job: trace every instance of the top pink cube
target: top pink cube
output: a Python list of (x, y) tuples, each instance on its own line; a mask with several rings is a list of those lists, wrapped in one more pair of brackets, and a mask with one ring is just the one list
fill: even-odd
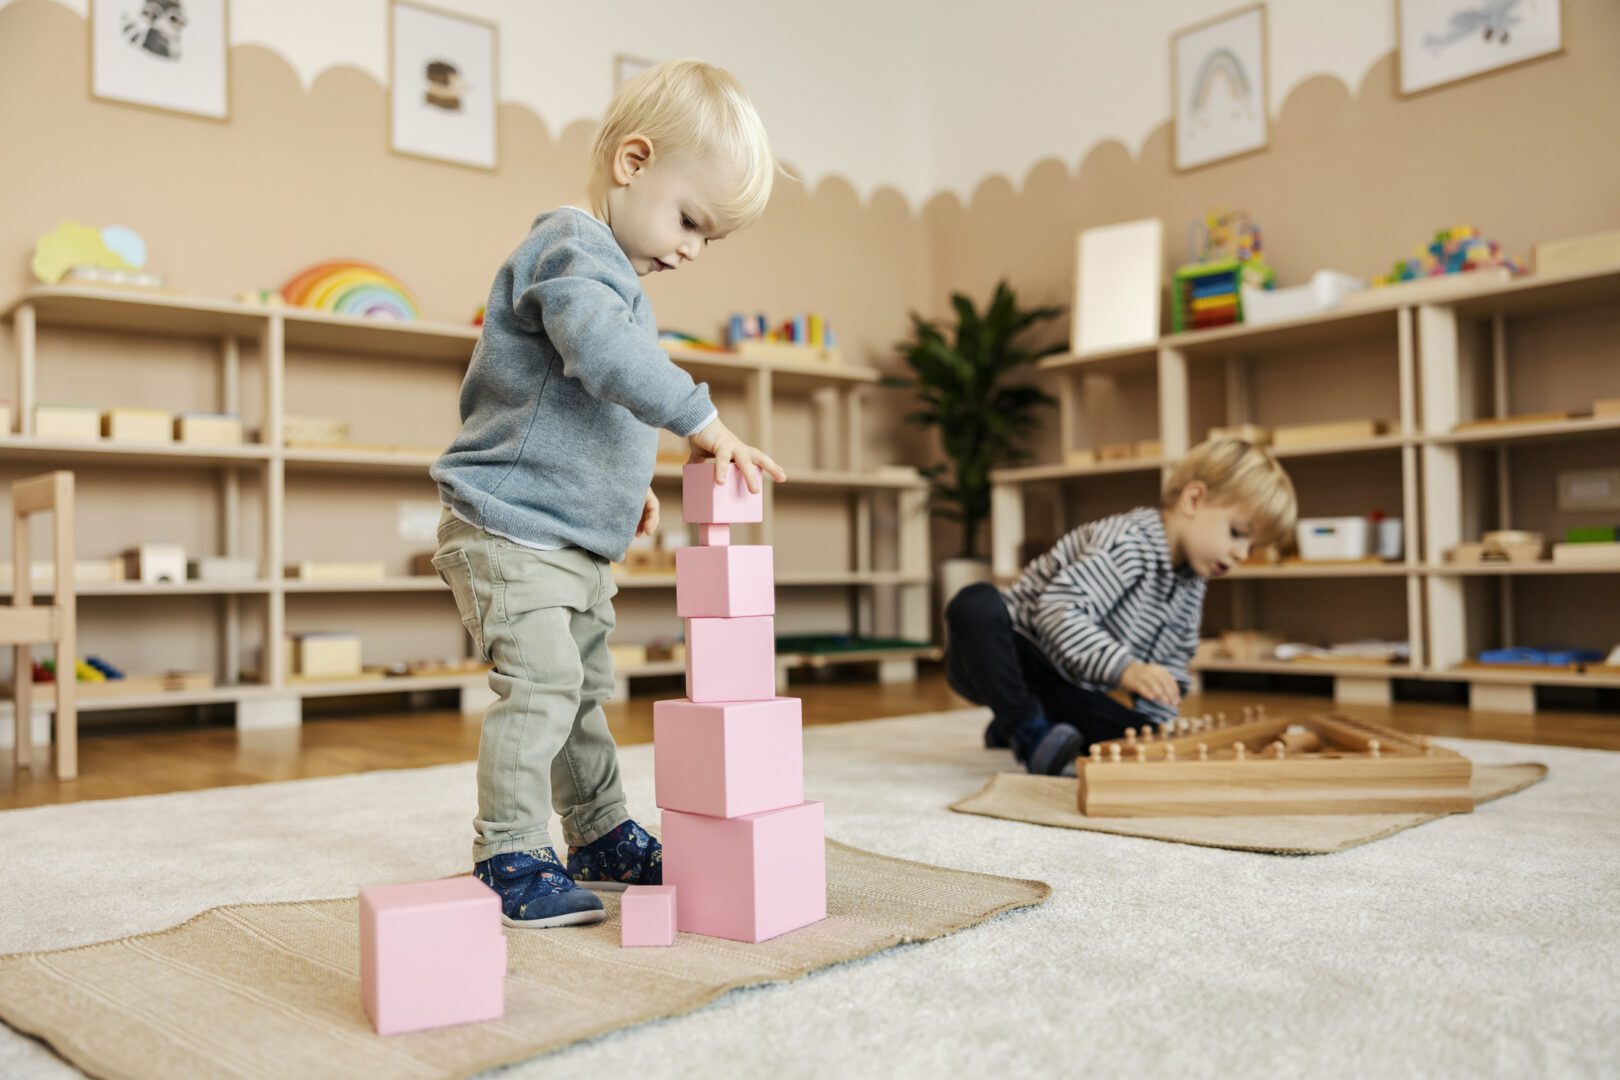
[(727, 483), (717, 484), (714, 478), (714, 464), (712, 460), (684, 465), (683, 469), (682, 510), (684, 522), (698, 524), (760, 523), (763, 517), (763, 493), (749, 493), (742, 471), (734, 464), (730, 465)]

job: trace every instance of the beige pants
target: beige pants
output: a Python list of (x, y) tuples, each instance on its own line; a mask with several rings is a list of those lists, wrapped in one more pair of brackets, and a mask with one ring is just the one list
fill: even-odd
[(561, 816), (565, 841), (574, 847), (590, 843), (627, 820), (614, 743), (601, 707), (614, 688), (608, 637), (616, 622), (611, 600), (616, 592), (607, 561), (581, 549), (535, 550), (491, 534), (444, 511), (438, 530), (439, 547), (432, 564), (451, 588), (463, 623), (481, 656), (495, 666), (488, 679), (498, 698), (485, 713), (479, 746), (475, 863), (500, 854), (552, 846), (548, 825), (553, 808)]

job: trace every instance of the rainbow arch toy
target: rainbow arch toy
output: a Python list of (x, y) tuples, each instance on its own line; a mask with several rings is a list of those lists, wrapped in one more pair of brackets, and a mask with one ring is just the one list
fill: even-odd
[(400, 280), (380, 268), (360, 262), (339, 260), (317, 264), (297, 275), (282, 288), (281, 295), (289, 305), (348, 315), (397, 321), (416, 321), (420, 319), (420, 310), (413, 296)]

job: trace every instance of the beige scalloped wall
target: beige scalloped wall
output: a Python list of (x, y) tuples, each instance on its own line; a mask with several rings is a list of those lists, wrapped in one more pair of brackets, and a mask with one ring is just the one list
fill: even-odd
[[(1393, 56), (1374, 65), (1354, 89), (1330, 75), (1306, 79), (1282, 100), (1265, 152), (1182, 175), (1170, 168), (1168, 126), (1159, 127), (1134, 155), (1118, 141), (1084, 147), (1009, 178), (987, 151), (984, 178), (968, 200), (937, 193), (919, 208), (893, 187), (865, 195), (836, 177), (806, 188), (784, 182), (763, 224), (716, 246), (697, 266), (647, 283), (662, 322), (668, 327), (712, 334), (730, 310), (828, 311), (855, 358), (893, 367), (891, 344), (905, 334), (907, 309), (941, 310), (952, 289), (983, 297), (998, 277), (1009, 277), (1027, 302), (1071, 302), (1075, 232), (1088, 225), (1152, 215), (1167, 222), (1167, 262), (1185, 259), (1185, 227), (1213, 203), (1248, 208), (1264, 227), (1269, 257), (1285, 285), (1323, 266), (1373, 275), (1440, 226), (1470, 221), (1520, 256), (1537, 240), (1620, 226), (1620, 2), (1580, 0), (1566, 4), (1566, 54), (1405, 100), (1394, 94)], [(462, 321), (482, 302), (491, 275), (538, 210), (576, 200), (585, 180), (586, 123), (553, 132), (526, 106), (503, 106), (499, 172), (492, 174), (400, 157), (387, 151), (385, 89), (355, 67), (326, 68), (308, 87), (282, 55), (251, 44), (232, 48), (232, 119), (225, 125), (90, 100), (84, 22), (53, 0), (17, 0), (0, 7), (0, 147), (4, 147), (0, 232), (0, 297), (9, 298), (28, 284), (27, 259), (35, 239), (63, 219), (135, 226), (148, 240), (154, 264), (180, 292), (217, 296), (279, 284), (313, 261), (358, 257), (386, 266), (413, 286), (429, 318)], [(1150, 382), (1126, 380), (1090, 390), (1086, 404), (1106, 437), (1152, 436), (1156, 402)], [(113, 393), (128, 404), (166, 404), (134, 364), (107, 366), (106, 381), (90, 387), (41, 379), (42, 398)], [(869, 411), (868, 460), (919, 460), (927, 447), (898, 422), (900, 400)], [(808, 410), (789, 405), (778, 424), (777, 455), (794, 467), (817, 464)], [(1070, 520), (1153, 496), (1152, 484), (1093, 484), (1068, 508)], [(995, 50), (952, 72), (995, 93), (998, 66), (1019, 64), (1016, 52)], [(182, 512), (202, 481), (174, 478), (172, 497), (145, 503)], [(439, 439), (454, 417), (446, 406), (415, 430), (420, 442)], [(216, 522), (193, 521), (184, 539), (199, 550), (216, 544)], [(209, 373), (210, 358), (167, 348), (168, 363)], [(936, 533), (936, 556), (953, 554), (956, 539), (943, 525)], [(818, 534), (813, 558), (837, 556)], [(106, 532), (128, 532), (129, 521), (106, 521)], [(373, 509), (386, 517), (391, 491)], [(1048, 426), (1042, 453), (1056, 451)], [(874, 133), (851, 129), (851, 144)], [(212, 393), (203, 374), (194, 393)]]
[[(281, 55), (252, 45), (231, 49), (232, 117), (222, 124), (90, 100), (84, 20), (50, 0), (19, 0), (0, 9), (0, 146), (5, 146), (5, 197), (0, 212), (0, 295), (11, 296), (28, 283), (26, 260), (36, 238), (64, 219), (131, 225), (146, 237), (153, 265), (181, 292), (217, 296), (257, 287), (277, 287), (305, 266), (332, 257), (364, 258), (397, 273), (416, 292), (429, 318), (464, 322), (483, 301), (495, 271), (539, 211), (582, 198), (590, 125), (579, 123), (554, 133), (527, 107), (503, 105), (500, 118), (500, 170), (490, 173), (396, 156), (388, 150), (385, 89), (370, 76), (350, 67), (327, 68), (307, 91)], [(926, 298), (927, 267), (921, 223), (896, 191), (881, 189), (864, 201), (842, 180), (828, 179), (810, 191), (786, 182), (762, 225), (715, 245), (699, 265), (648, 283), (663, 325), (712, 335), (732, 308), (784, 314), (806, 309), (835, 313), (844, 338), (856, 352), (883, 351), (905, 328), (905, 310)]]

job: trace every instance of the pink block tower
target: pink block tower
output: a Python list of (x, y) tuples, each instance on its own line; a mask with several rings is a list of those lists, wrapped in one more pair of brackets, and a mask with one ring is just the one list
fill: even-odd
[(677, 930), (748, 942), (764, 941), (827, 917), (823, 804), (804, 801), (801, 700), (776, 696), (773, 553), (771, 547), (731, 545), (730, 525), (762, 521), (763, 496), (748, 492), (741, 470), (732, 465), (727, 484), (715, 484), (712, 461), (687, 465), (683, 474), (682, 517), (698, 527), (699, 545), (676, 550), (677, 610), (686, 623), (687, 698), (656, 702), (654, 718), (656, 804), (662, 809), (663, 882), (675, 888)]

